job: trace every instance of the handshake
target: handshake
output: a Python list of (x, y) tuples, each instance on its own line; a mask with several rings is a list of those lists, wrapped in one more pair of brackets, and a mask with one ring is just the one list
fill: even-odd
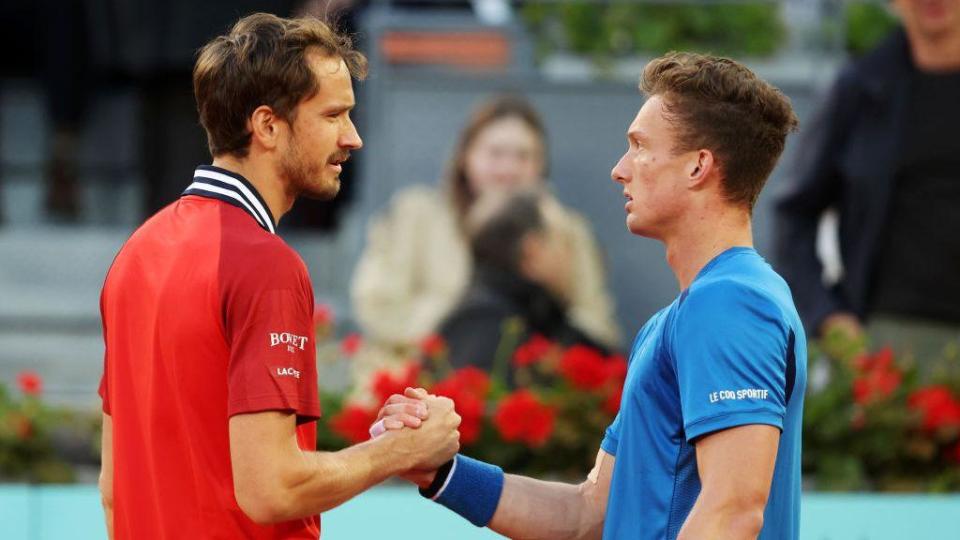
[(450, 398), (432, 395), (422, 388), (407, 388), (403, 395), (395, 394), (388, 399), (378, 413), (378, 420), (369, 428), (373, 439), (383, 439), (392, 446), (392, 454), (404, 472), (399, 476), (424, 488), (428, 487), (434, 479), (437, 469), (453, 458), (460, 449), (458, 428), (462, 418), (455, 412), (454, 403)]

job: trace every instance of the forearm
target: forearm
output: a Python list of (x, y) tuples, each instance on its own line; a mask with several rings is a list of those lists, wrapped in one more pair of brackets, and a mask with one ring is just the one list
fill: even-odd
[(104, 498), (102, 502), (103, 507), (105, 516), (106, 526), (108, 537), (109, 540), (114, 540), (113, 513), (113, 507), (112, 502), (108, 501)]
[(510, 538), (526, 540), (599, 539), (602, 535), (604, 512), (602, 502), (587, 493), (586, 484), (576, 485), (542, 481), (515, 475), (506, 475), (503, 491), (495, 513), (488, 527), (493, 530)]
[[(277, 484), (267, 491), (272, 499), (266, 504), (249, 504), (245, 510), (251, 518), (258, 522), (268, 523), (293, 520), (322, 513), (335, 507), (401, 471), (397, 465), (403, 460), (391, 455), (390, 437), (382, 437), (335, 452), (299, 452), (290, 465), (283, 470)], [(266, 496), (263, 491), (253, 496)]]
[(114, 504), (113, 483), (114, 477), (113, 473), (112, 442), (112, 419), (110, 415), (104, 414), (102, 418), (102, 423), (101, 446), (102, 450), (101, 461), (101, 470), (98, 483), (105, 519), (108, 536), (110, 540), (114, 539)]
[(753, 505), (734, 502), (713, 504), (707, 503), (702, 505), (702, 500), (698, 500), (688, 517), (678, 536), (678, 540), (695, 540), (705, 538), (721, 540), (755, 540), (760, 533), (763, 523), (763, 505)]
[(293, 501), (297, 516), (301, 517), (320, 513), (336, 507), (366, 490), (403, 471), (398, 467), (399, 459), (390, 450), (390, 445), (387, 439), (369, 441), (335, 452), (303, 452), (306, 463), (306, 474), (289, 486), (288, 500)]

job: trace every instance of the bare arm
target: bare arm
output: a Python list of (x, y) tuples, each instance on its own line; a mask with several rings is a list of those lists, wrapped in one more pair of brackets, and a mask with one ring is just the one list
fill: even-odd
[(450, 458), (459, 448), (457, 428), (460, 419), (453, 411), (452, 401), (438, 398), (429, 404), (431, 417), (417, 430), (392, 431), (376, 439), (336, 452), (303, 452), (297, 445), (295, 419), (294, 415), (281, 412), (267, 412), (237, 415), (230, 419), (230, 444), (235, 493), (238, 504), (250, 518), (259, 523), (271, 523), (301, 518), (323, 512), (336, 506), (390, 477), (416, 467), (435, 468)]
[(708, 435), (696, 443), (698, 470), (702, 486), (700, 494), (678, 536), (678, 540), (689, 540), (707, 538), (722, 540), (755, 539), (761, 531), (763, 524), (763, 517), (772, 480), (778, 448), (780, 432), (776, 427), (765, 425), (747, 425), (721, 431)]
[(615, 460), (613, 456), (600, 449), (594, 468), (583, 483), (576, 485), (542, 481), (515, 475), (507, 475), (500, 501), (489, 528), (510, 538), (519, 540), (601, 539), (611, 478)]
[(112, 417), (104, 412), (102, 419), (101, 462), (101, 471), (99, 479), (99, 489), (101, 493), (101, 500), (104, 509), (108, 538), (112, 540), (114, 538), (113, 525), (113, 509), (114, 505), (113, 492), (113, 467), (112, 444)]
[[(598, 539), (602, 537), (603, 525), (615, 458), (601, 449), (598, 454), (595, 466), (584, 482), (578, 485), (542, 481), (517, 475), (506, 475), (500, 500), (488, 527), (493, 530), (515, 540), (557, 540)], [(378, 418), (394, 422), (387, 429), (399, 429), (402, 419), (411, 414), (417, 403), (428, 396), (426, 390), (408, 388), (404, 395), (392, 395), (380, 410)], [(421, 469), (402, 476), (424, 489), (434, 481), (436, 469)], [(403, 424), (412, 425), (404, 420)]]

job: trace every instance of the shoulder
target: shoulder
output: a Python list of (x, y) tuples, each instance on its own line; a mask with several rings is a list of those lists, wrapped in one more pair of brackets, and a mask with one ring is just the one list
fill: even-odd
[(225, 231), (221, 244), (220, 263), (221, 273), (224, 277), (250, 281), (293, 280), (309, 282), (307, 267), (301, 256), (279, 236), (263, 230), (258, 227), (254, 227), (247, 230), (233, 230)]
[(381, 215), (375, 217), (372, 222), (381, 234), (387, 234), (391, 237), (396, 237), (399, 231), (406, 231), (405, 236), (417, 236), (419, 231), (450, 230), (454, 221), (454, 215), (452, 207), (442, 191), (425, 185), (414, 185), (398, 192), (394, 195)]
[(749, 322), (767, 324), (785, 329), (788, 325), (788, 316), (776, 290), (781, 279), (771, 271), (772, 276), (760, 276), (747, 274), (735, 275), (723, 275), (694, 284), (682, 295), (677, 311), (677, 324), (688, 323), (695, 325), (708, 324), (714, 327), (728, 327)]
[(425, 185), (417, 184), (404, 189), (396, 193), (391, 200), (390, 207), (392, 212), (409, 210), (420, 211), (436, 211), (447, 210), (449, 206), (448, 202), (442, 191), (436, 188)]
[(876, 47), (862, 56), (851, 61), (844, 66), (838, 75), (834, 91), (848, 96), (864, 91), (871, 95), (882, 94), (889, 83), (901, 76), (910, 68), (909, 47), (906, 35), (902, 28), (898, 28), (888, 36)]
[(899, 27), (885, 38), (874, 48), (859, 58), (850, 63), (851, 69), (861, 77), (865, 77), (872, 73), (878, 72), (882, 74), (888, 73), (894, 69), (906, 67), (910, 64), (908, 39), (903, 28)]

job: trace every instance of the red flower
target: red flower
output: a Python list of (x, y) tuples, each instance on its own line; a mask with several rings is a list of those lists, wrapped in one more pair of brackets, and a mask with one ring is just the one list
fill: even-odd
[(324, 327), (332, 325), (335, 319), (332, 309), (326, 304), (318, 304), (315, 308), (313, 319), (314, 325), (316, 327)]
[(447, 391), (447, 393), (439, 393), (436, 395), (444, 395), (454, 401), (456, 412), (461, 416), (461, 423), (459, 427), (460, 437), (460, 441), (465, 445), (469, 445), (474, 443), (479, 439), (482, 428), (484, 409), (484, 401), (468, 391)]
[(895, 367), (893, 361), (893, 350), (889, 347), (885, 347), (873, 355), (865, 354), (858, 357), (854, 360), (854, 366), (858, 371), (863, 372), (878, 370), (884, 371)]
[(352, 405), (344, 408), (335, 416), (331, 420), (330, 424), (333, 431), (353, 444), (365, 441), (370, 438), (369, 431), (370, 425), (376, 421), (377, 413), (377, 409), (371, 409), (357, 405)]
[(446, 341), (438, 334), (432, 334), (421, 340), (420, 347), (421, 351), (426, 358), (434, 358), (443, 354), (447, 349)]
[(893, 354), (891, 348), (885, 348), (874, 355), (865, 355), (855, 359), (854, 366), (861, 374), (854, 380), (852, 390), (855, 403), (865, 405), (889, 397), (900, 385), (902, 381), (902, 374), (893, 361)]
[(555, 411), (550, 407), (542, 403), (528, 390), (520, 390), (503, 399), (499, 405), (493, 419), (495, 425), (504, 440), (510, 442), (521, 441), (531, 447), (541, 446), (548, 441), (553, 431), (554, 425)]
[(473, 366), (469, 366), (456, 371), (447, 378), (437, 383), (431, 390), (434, 394), (447, 397), (454, 401), (456, 411), (461, 417), (461, 424), (459, 428), (461, 441), (465, 446), (474, 443), (480, 436), (484, 411), (484, 400), (490, 388), (490, 380), (488, 375), (482, 370)]
[(539, 334), (534, 334), (528, 341), (521, 345), (515, 350), (513, 358), (513, 365), (516, 367), (522, 367), (532, 365), (539, 361), (554, 347), (554, 343)]
[(603, 410), (611, 415), (616, 415), (619, 411), (622, 399), (623, 391), (623, 385), (619, 384), (611, 391), (607, 395), (603, 404)]
[(34, 371), (27, 370), (19, 373), (17, 377), (18, 386), (24, 394), (32, 396), (37, 396), (42, 393), (43, 381), (40, 375)]
[(628, 366), (626, 359), (621, 355), (613, 355), (607, 359), (605, 367), (606, 376), (607, 380), (622, 384), (626, 377)]
[(452, 376), (465, 390), (482, 399), (486, 398), (491, 386), (490, 377), (484, 370), (474, 366), (467, 366), (456, 371)]
[(403, 394), (407, 387), (417, 388), (420, 371), (420, 365), (416, 362), (411, 362), (399, 373), (394, 373), (386, 369), (377, 371), (373, 376), (371, 384), (371, 390), (376, 397), (379, 403), (383, 403), (391, 396), (395, 394)]
[(356, 354), (362, 345), (362, 337), (356, 333), (350, 333), (343, 338), (341, 342), (341, 350), (345, 356), (351, 357)]
[(931, 385), (917, 390), (908, 397), (908, 407), (922, 414), (922, 428), (929, 431), (935, 431), (941, 428), (960, 428), (960, 405), (948, 388), (942, 385)]
[(563, 355), (560, 365), (560, 372), (572, 385), (579, 389), (592, 390), (602, 387), (608, 378), (606, 362), (600, 352), (595, 349), (581, 345), (576, 345), (569, 348)]
[(853, 393), (855, 402), (859, 404), (864, 405), (887, 398), (899, 387), (902, 380), (902, 376), (900, 372), (895, 370), (887, 371), (873, 371), (854, 380), (853, 385)]

